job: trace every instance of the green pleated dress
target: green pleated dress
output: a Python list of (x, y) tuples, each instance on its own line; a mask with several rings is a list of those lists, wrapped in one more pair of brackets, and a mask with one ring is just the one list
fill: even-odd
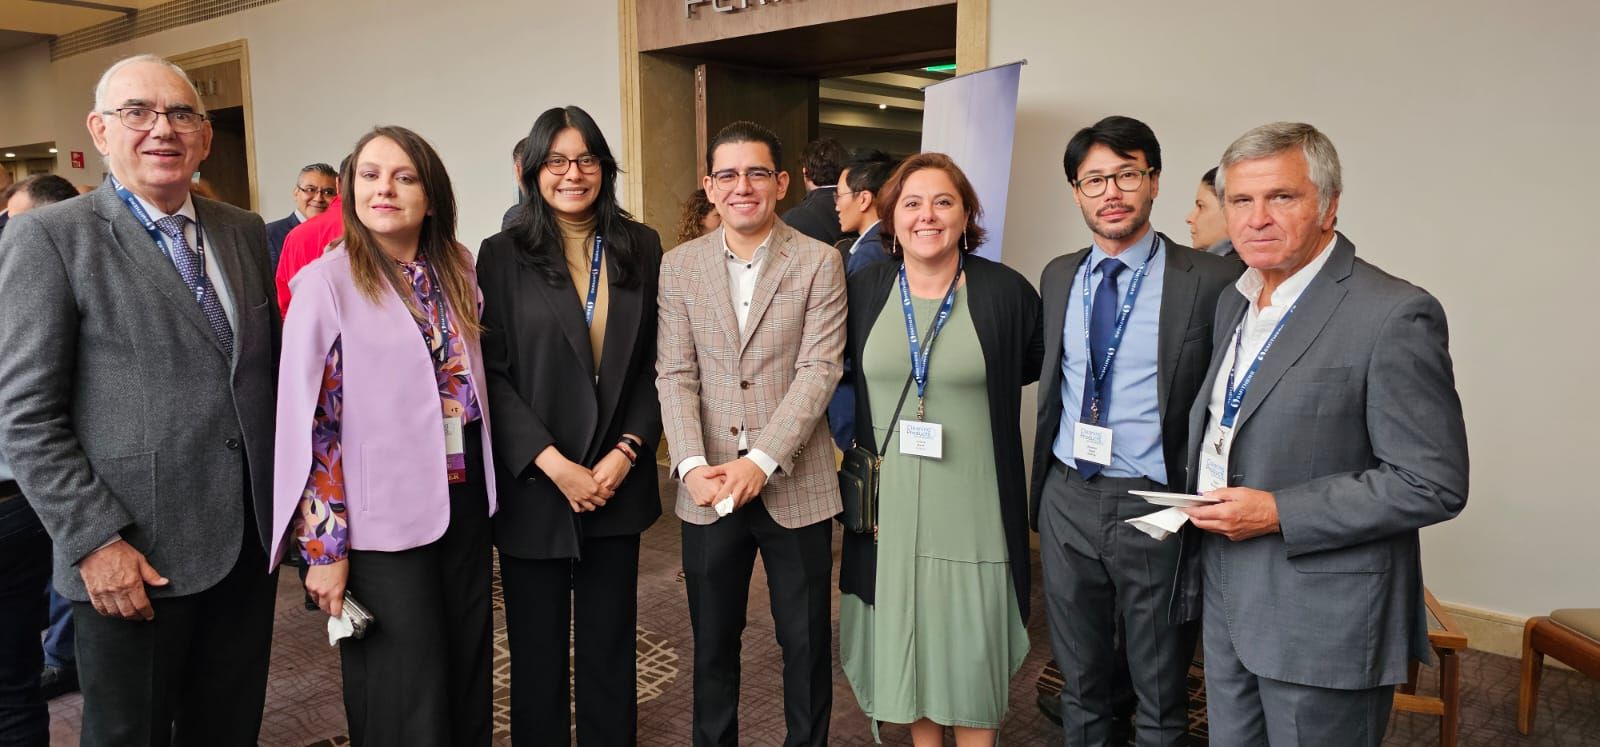
[[(876, 722), (909, 723), (926, 718), (943, 725), (998, 729), (1006, 711), (1010, 681), (1030, 648), (1013, 589), (1000, 513), (994, 452), (987, 399), (985, 360), (962, 288), (931, 356), (924, 420), (943, 425), (943, 459), (901, 455), (899, 435), (890, 440), (882, 468), (874, 606), (849, 593), (842, 596), (840, 627), (841, 663), (863, 711)], [(890, 420), (911, 367), (899, 294), (893, 290), (866, 341), (862, 363), (870, 396), (875, 438), (882, 445), (896, 427)], [(912, 298), (919, 332), (925, 334), (942, 299)], [(900, 418), (915, 419), (917, 395), (913, 383)]]

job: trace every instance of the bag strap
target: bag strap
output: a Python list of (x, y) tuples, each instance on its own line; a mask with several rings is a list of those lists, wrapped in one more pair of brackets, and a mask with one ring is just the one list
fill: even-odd
[(890, 420), (890, 427), (889, 431), (877, 453), (877, 457), (881, 459), (886, 454), (889, 442), (892, 438), (895, 432), (894, 425), (898, 420), (914, 377), (909, 373), (896, 408)]

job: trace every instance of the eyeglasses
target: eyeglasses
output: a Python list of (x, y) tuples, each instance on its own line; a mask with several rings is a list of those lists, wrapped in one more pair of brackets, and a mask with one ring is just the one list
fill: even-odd
[(300, 185), (295, 188), (308, 197), (315, 197), (319, 195), (326, 198), (331, 198), (337, 195), (337, 188), (320, 188), (312, 186)]
[(846, 191), (836, 190), (833, 198), (835, 202), (839, 201), (866, 190)]
[(1098, 175), (1088, 176), (1077, 181), (1075, 185), (1084, 197), (1095, 198), (1104, 194), (1107, 190), (1109, 183), (1114, 180), (1119, 190), (1123, 192), (1131, 192), (1140, 188), (1146, 176), (1157, 170), (1152, 167), (1140, 170), (1128, 169), (1117, 172), (1113, 177)]
[(166, 116), (172, 129), (179, 133), (192, 133), (201, 129), (207, 119), (206, 115), (190, 110), (178, 110), (162, 111), (139, 107), (124, 107), (102, 112), (102, 114), (115, 114), (123, 126), (131, 130), (145, 132), (153, 130), (159, 117)]
[(752, 167), (742, 172), (732, 169), (727, 169), (709, 174), (716, 187), (723, 190), (729, 190), (734, 189), (741, 177), (748, 179), (752, 187), (762, 187), (774, 180), (778, 172), (761, 167)]
[(601, 169), (602, 161), (600, 157), (590, 154), (583, 154), (574, 159), (570, 159), (564, 156), (554, 155), (545, 159), (542, 166), (553, 175), (565, 175), (570, 169), (572, 164), (576, 163), (580, 172), (584, 174), (595, 174)]

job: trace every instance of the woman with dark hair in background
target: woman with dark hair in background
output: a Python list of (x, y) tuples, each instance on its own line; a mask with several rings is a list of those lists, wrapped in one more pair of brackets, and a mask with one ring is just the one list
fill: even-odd
[(849, 278), (848, 354), (856, 386), (856, 444), (887, 452), (881, 466), (879, 525), (873, 534), (846, 533), (841, 564), (840, 661), (863, 711), (873, 722), (909, 723), (913, 745), (942, 745), (944, 728), (953, 726), (956, 745), (993, 745), (1007, 708), (1009, 681), (1028, 652), (1029, 544), (1019, 416), (1021, 387), (1038, 379), (1043, 352), (1042, 301), (1030, 283), (1013, 269), (972, 254), (985, 240), (977, 194), (960, 169), (944, 154), (924, 153), (907, 159), (884, 184), (878, 205), (883, 224), (892, 228), (888, 261), (869, 265)]
[(634, 220), (616, 201), (617, 164), (598, 126), (584, 110), (572, 106), (547, 110), (533, 122), (520, 171), (527, 198), (511, 228), (485, 240), (479, 254), (479, 278), (484, 297), (484, 345), (498, 456), (509, 492), (494, 527), (504, 589), (513, 681), (511, 716), (513, 740), (521, 744), (566, 744), (571, 737), (568, 674), (569, 628), (575, 637), (577, 738), (580, 745), (633, 745), (636, 739), (635, 621), (640, 535), (661, 513), (654, 456), (662, 425), (655, 387), (656, 290), (661, 250), (657, 233)]
[(353, 745), (489, 745), (491, 736), (491, 517), (496, 501), (475, 275), (471, 254), (455, 240), (456, 205), (448, 175), (436, 152), (418, 134), (401, 127), (379, 127), (360, 138), (342, 172), (343, 242), (302, 269), (292, 280), (295, 302), (284, 324), (275, 448), (274, 526), (310, 566), (304, 587), (324, 613), (341, 618), (348, 593), (377, 619), (364, 635), (340, 641), (346, 713)]

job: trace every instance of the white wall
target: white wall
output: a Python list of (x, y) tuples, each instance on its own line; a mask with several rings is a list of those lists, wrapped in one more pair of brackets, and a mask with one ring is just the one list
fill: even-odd
[[(622, 150), (616, 3), (497, 0), (445, 3), (428, 0), (283, 0), (272, 4), (50, 63), (46, 45), (36, 45), (0, 57), (0, 144), (56, 140), (61, 153), (57, 171), (76, 182), (97, 182), (102, 170), (84, 125), (95, 81), (108, 63), (133, 53), (178, 54), (240, 38), (248, 40), (251, 66), (255, 144), (261, 212), (271, 221), (293, 210), (291, 194), (299, 168), (317, 160), (336, 165), (361, 134), (378, 123), (410, 126), (430, 141), (446, 162), (458, 200), (459, 236), (470, 248), (499, 229), (500, 216), (515, 198), (509, 148), (527, 132), (538, 113), (549, 107), (576, 104), (591, 112), (617, 152)], [(69, 150), (85, 151), (89, 168), (77, 172), (67, 163)]]
[(1593, 134), (1600, 119), (1599, 5), (1581, 0), (1516, 4), (1485, 0), (1313, 3), (1256, 0), (1204, 3), (1112, 4), (1067, 0), (992, 0), (989, 60), (994, 64), (1025, 58), (1004, 257), (1034, 280), (1047, 260), (1089, 242), (1060, 165), (1065, 143), (1075, 130), (1111, 113), (1133, 116), (1151, 124), (1162, 144), (1165, 170), (1153, 220), (1158, 229), (1187, 241), (1184, 219), (1199, 177), (1237, 135), (1258, 124), (1285, 119), (1313, 122), (1334, 140), (1345, 168), (1339, 225), (1366, 259), (1435, 293), (1449, 314), (1459, 391), (1465, 406), (1473, 464), (1470, 503), (1458, 519), (1422, 532), (1427, 582), (1440, 599), (1519, 615), (1544, 614), (1555, 607), (1600, 605), (1600, 492), (1588, 474), (1595, 462), (1597, 404), (1595, 334), (1586, 326), (1600, 315), (1600, 256), (1591, 237), (1600, 161)]

